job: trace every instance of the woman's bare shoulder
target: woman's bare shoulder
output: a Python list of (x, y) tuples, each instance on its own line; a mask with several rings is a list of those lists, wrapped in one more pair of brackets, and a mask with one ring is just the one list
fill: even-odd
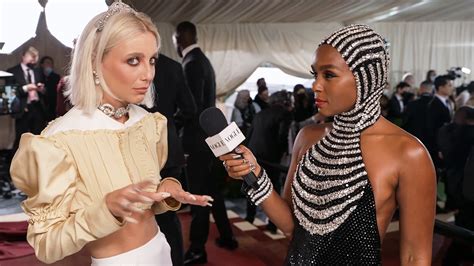
[(326, 123), (322, 124), (311, 124), (304, 127), (300, 130), (296, 138), (293, 150), (293, 154), (298, 155), (299, 159), (309, 148), (315, 144), (327, 134), (332, 128), (332, 123)]
[(384, 119), (381, 119), (379, 124), (374, 125), (374, 129), (365, 136), (365, 137), (373, 140), (372, 144), (376, 146), (381, 147), (387, 152), (393, 152), (394, 156), (405, 162), (412, 166), (414, 161), (425, 160), (431, 161), (428, 151), (422, 143), (414, 136)]

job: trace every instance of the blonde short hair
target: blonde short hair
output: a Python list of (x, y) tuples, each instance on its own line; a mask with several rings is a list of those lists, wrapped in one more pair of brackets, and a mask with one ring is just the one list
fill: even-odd
[[(114, 97), (104, 79), (101, 70), (101, 64), (104, 57), (110, 49), (119, 43), (125, 40), (146, 32), (150, 32), (155, 35), (159, 49), (160, 45), (160, 36), (154, 24), (148, 16), (140, 12), (120, 12), (109, 17), (101, 31), (97, 31), (96, 23), (105, 16), (106, 11), (94, 17), (88, 24), (87, 24), (79, 38), (73, 52), (67, 89), (64, 95), (68, 96), (72, 104), (88, 113), (92, 113), (100, 104), (104, 91)], [(154, 103), (154, 94), (153, 81), (149, 88), (142, 103), (148, 107), (152, 107)], [(93, 71), (96, 71), (100, 81), (100, 86), (95, 86)]]

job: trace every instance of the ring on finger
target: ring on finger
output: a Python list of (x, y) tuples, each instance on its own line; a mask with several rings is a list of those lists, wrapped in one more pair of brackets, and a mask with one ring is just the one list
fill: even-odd
[(226, 168), (227, 170), (228, 165), (227, 167), (226, 161), (223, 161), (222, 163), (225, 169)]
[(256, 167), (253, 163), (249, 162), (250, 169), (251, 171), (255, 171)]
[(248, 163), (248, 160), (244, 158), (243, 157), (242, 161), (243, 159), (242, 164), (244, 164)]

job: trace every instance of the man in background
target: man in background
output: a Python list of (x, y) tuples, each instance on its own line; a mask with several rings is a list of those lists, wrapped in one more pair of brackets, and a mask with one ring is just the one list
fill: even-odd
[[(176, 125), (176, 119), (181, 119), (180, 123), (185, 124), (189, 122), (194, 116), (196, 112), (196, 106), (192, 95), (185, 82), (181, 64), (162, 54), (160, 54), (156, 63), (155, 68), (154, 84), (155, 88), (155, 103), (153, 108), (149, 109), (150, 112), (159, 112), (167, 118), (168, 141), (168, 158), (165, 165), (160, 173), (162, 178), (170, 176), (178, 179), (182, 184), (186, 183), (181, 179), (185, 163), (185, 159), (181, 141), (178, 136)], [(171, 257), (174, 266), (179, 266), (184, 265), (183, 238), (182, 237), (181, 225), (176, 212), (168, 212), (155, 216), (156, 220), (164, 234), (167, 236), (167, 240), (171, 248)]]
[(438, 170), (443, 167), (443, 160), (438, 148), (437, 141), (438, 130), (444, 125), (450, 123), (452, 120), (454, 109), (454, 104), (449, 98), (454, 91), (453, 82), (449, 76), (443, 75), (437, 76), (434, 83), (435, 87), (435, 94), (434, 96), (428, 105), (427, 118), (427, 132), (429, 132), (426, 145), (429, 151), (435, 166)]
[[(197, 111), (193, 118), (184, 126), (183, 141), (185, 152), (189, 154), (187, 162), (187, 172), (189, 191), (195, 194), (211, 195), (214, 199), (212, 213), (220, 234), (220, 238), (216, 239), (216, 244), (221, 247), (235, 249), (238, 245), (233, 236), (232, 230), (227, 215), (224, 200), (217, 186), (219, 182), (218, 175), (213, 171), (217, 166), (223, 167), (213, 155), (205, 142), (206, 135), (199, 125), (199, 116), (205, 109), (215, 106), (216, 85), (214, 68), (197, 44), (197, 31), (195, 25), (190, 22), (181, 22), (177, 26), (174, 36), (174, 41), (179, 56), (183, 58), (182, 66), (184, 71), (185, 79), (195, 100)], [(211, 208), (192, 205), (191, 208), (192, 218), (190, 232), (190, 246), (185, 255), (185, 264), (207, 263), (207, 257), (205, 246), (209, 232), (209, 213)]]
[(395, 92), (389, 101), (388, 120), (389, 120), (393, 123), (399, 126), (401, 126), (403, 121), (402, 118), (404, 112), (405, 106), (405, 104), (403, 96), (406, 91), (410, 88), (409, 84), (405, 82), (399, 82), (396, 87)]
[[(285, 91), (279, 91), (272, 94), (269, 99), (269, 107), (263, 110), (256, 115), (249, 130), (248, 137), (248, 148), (251, 149), (257, 159), (261, 164), (269, 163), (279, 165), (284, 154), (288, 152), (288, 137), (290, 125), (293, 119), (292, 114), (292, 104), (290, 94)], [(267, 168), (267, 173), (270, 178), (277, 193), (281, 193), (282, 181), (280, 178), (280, 170), (273, 168)], [(245, 219), (251, 223), (255, 221), (256, 207), (247, 200), (247, 215)], [(277, 228), (270, 220), (266, 228), (273, 234), (277, 233)]]
[(12, 104), (12, 111), (16, 114), (14, 114), (16, 129), (16, 138), (14, 146), (14, 151), (17, 148), (22, 134), (28, 132), (39, 135), (46, 125), (44, 102), (45, 89), (42, 75), (36, 65), (38, 61), (39, 53), (37, 49), (31, 46), (23, 50), (21, 61), (19, 64), (7, 70), (14, 75), (7, 81), (9, 85), (13, 85), (17, 87), (16, 92), (16, 98)]
[(40, 61), (40, 65), (44, 79), (45, 89), (45, 96), (46, 118), (48, 122), (56, 118), (57, 87), (60, 80), (60, 75), (54, 72), (54, 60), (49, 56), (43, 56)]
[(426, 122), (427, 116), (427, 111), (428, 105), (433, 98), (433, 84), (429, 81), (423, 81), (420, 86), (419, 91), (419, 98), (409, 103), (408, 102), (404, 116), (404, 129), (419, 139), (422, 143), (426, 145), (428, 137), (427, 135), (429, 134)]
[(258, 113), (262, 110), (263, 110), (269, 107), (268, 100), (269, 102), (269, 91), (264, 78), (261, 78), (257, 80), (257, 82), (258, 92), (254, 99), (253, 103), (256, 113)]

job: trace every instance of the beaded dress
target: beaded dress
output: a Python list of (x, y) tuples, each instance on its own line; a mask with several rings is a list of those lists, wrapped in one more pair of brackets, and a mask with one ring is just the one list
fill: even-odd
[(292, 185), (292, 198), (295, 221), (295, 227), (286, 262), (287, 265), (381, 265), (381, 245), (377, 225), (374, 196), (362, 157), (360, 142), (361, 132), (376, 122), (380, 115), (380, 107), (379, 100), (387, 81), (387, 73), (389, 58), (383, 38), (365, 25), (352, 25), (343, 28), (331, 35), (321, 43), (330, 45), (338, 50), (354, 75), (357, 89), (357, 98), (355, 106), (352, 110), (335, 116), (332, 130), (322, 139), (308, 150), (299, 162)]

